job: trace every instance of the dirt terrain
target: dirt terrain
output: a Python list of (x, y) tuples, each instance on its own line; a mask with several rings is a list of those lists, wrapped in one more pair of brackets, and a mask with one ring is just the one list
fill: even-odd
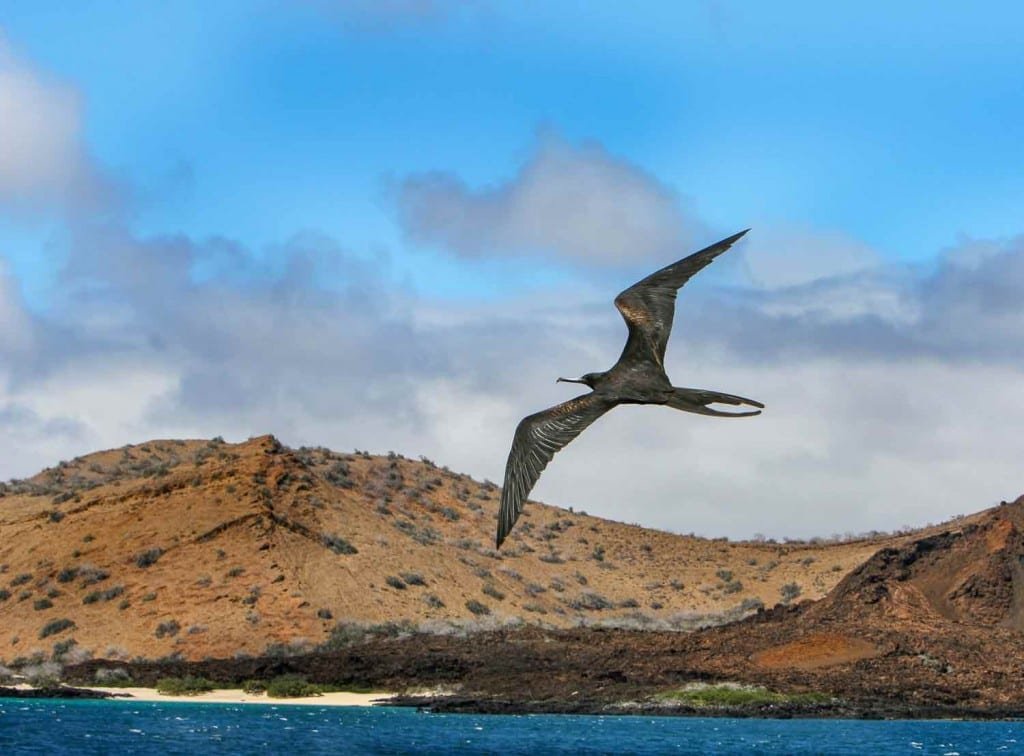
[(53, 467), (28, 480), (0, 484), (0, 662), (66, 651), (73, 639), (76, 657), (159, 658), (171, 655), (191, 659), (261, 653), (281, 645), (306, 650), (327, 641), (339, 623), (426, 623), (441, 631), (453, 622), (487, 628), (517, 621), (557, 628), (599, 624), (640, 629), (688, 629), (736, 618), (781, 601), (820, 598), (875, 551), (902, 539), (874, 539), (834, 545), (731, 543), (644, 529), (532, 502), (500, 553), (492, 548), (500, 489), (420, 460), (318, 449), (288, 449), (268, 435), (235, 445), (215, 441), (156, 441), (93, 454)]
[[(326, 653), (193, 662), (148, 662), (129, 665), (134, 680), (151, 684), (161, 676), (196, 674), (230, 683), (297, 672), (315, 681), (412, 691), (401, 703), (445, 711), (631, 713), (776, 716), (961, 717), (1024, 717), (1024, 635), (1020, 631), (1021, 564), (1024, 559), (1024, 497), (1017, 501), (982, 513), (964, 526), (924, 536), (897, 547), (885, 547), (844, 578), (825, 598), (788, 607), (781, 605), (730, 624), (689, 633), (587, 628), (557, 629), (528, 626), (466, 635), (400, 634), (396, 637), (362, 635)], [(755, 701), (745, 706), (702, 707), (671, 697), (695, 683), (756, 686), (772, 693), (771, 702)], [(72, 679), (86, 683), (111, 662), (91, 661), (70, 670)]]
[[(57, 659), (70, 682), (95, 683), (98, 670), (119, 669), (143, 686), (167, 675), (201, 675), (226, 684), (296, 672), (318, 682), (407, 691), (401, 702), (440, 710), (848, 716), (1024, 716), (1024, 498), (910, 534), (834, 544), (731, 543), (653, 531), (533, 503), (502, 552), (490, 548), (499, 490), (423, 461), (283, 447), (270, 436), (235, 445), (203, 441), (162, 441), (91, 455), (0, 488), (0, 656), (9, 663)], [(692, 696), (693, 685), (721, 685), (762, 691), (751, 703), (708, 707)]]

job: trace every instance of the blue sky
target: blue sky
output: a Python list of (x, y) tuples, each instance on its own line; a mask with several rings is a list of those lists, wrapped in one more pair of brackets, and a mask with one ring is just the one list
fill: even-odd
[[(499, 477), (514, 419), (560, 398), (547, 383), (557, 375), (601, 368), (615, 357), (621, 327), (606, 302), (637, 275), (718, 236), (753, 226), (749, 241), (693, 286), (694, 316), (728, 306), (730, 345), (716, 344), (715, 333), (679, 336), (679, 370), (716, 364), (721, 389), (754, 396), (759, 380), (785, 385), (787, 339), (810, 339), (795, 368), (847, 382), (866, 364), (903, 380), (970, 385), (974, 369), (1018, 376), (1012, 328), (1022, 313), (974, 307), (1000, 276), (984, 263), (1016, 252), (1024, 226), (1024, 48), (1019, 41), (1024, 9), (1009, 3), (613, 2), (566, 3), (417, 0), (198, 3), (10, 2), (0, 7), (0, 105), (30, 127), (0, 132), (0, 253), (0, 322), (9, 332), (8, 373), (0, 367), (0, 416), (22, 419), (17, 446), (0, 475), (26, 474), (65, 455), (163, 434), (232, 435), (272, 431), (291, 441), (429, 453), (479, 476)], [(928, 487), (927, 456), (907, 446), (898, 468), (866, 457), (848, 474), (874, 483), (849, 495), (846, 527), (894, 526), (972, 508), (1015, 485), (1013, 447), (972, 503), (970, 481)], [(828, 517), (806, 519), (825, 468), (860, 449), (850, 425), (818, 426), (815, 417), (832, 411), (829, 394), (813, 383), (789, 406), (791, 425), (756, 438), (789, 438), (772, 503), (802, 499), (792, 519), (815, 533), (830, 526)], [(909, 438), (935, 432), (951, 445), (931, 452), (960, 458), (985, 446), (961, 427), (981, 429), (979, 408), (936, 431), (908, 398), (870, 430), (875, 442), (898, 426)], [(604, 514), (681, 529), (695, 514), (660, 514), (680, 483), (666, 474), (651, 483), (650, 505), (604, 502)], [(628, 443), (605, 439), (573, 455), (541, 495), (567, 505), (586, 460), (631, 453)], [(477, 412), (463, 429), (495, 423), (494, 436), (470, 445), (447, 436), (439, 395), (451, 411)], [(113, 414), (104, 388), (72, 379), (96, 364), (109, 366), (134, 410)], [(976, 346), (934, 306), (987, 318), (976, 327), (1006, 335), (1001, 347)], [(247, 328), (273, 331), (283, 359), (307, 372), (268, 372)], [(711, 532), (768, 531), (771, 524), (740, 508), (736, 521), (716, 515), (697, 522)], [(686, 491), (700, 501), (739, 495), (725, 466)], [(216, 339), (188, 320), (204, 306), (219, 311), (236, 307)], [(365, 415), (390, 387), (408, 400), (386, 416)], [(974, 298), (943, 300), (950, 279), (977, 288)], [(426, 397), (414, 371), (425, 364), (438, 392)], [(319, 393), (295, 383), (324, 364)], [(753, 356), (739, 326), (766, 335)], [(43, 396), (43, 386), (77, 397), (57, 406)], [(903, 511), (882, 503), (886, 496), (919, 497)], [(328, 392), (335, 381), (359, 397), (347, 404)], [(682, 420), (670, 416), (660, 432), (669, 444)], [(351, 359), (319, 359), (343, 342)], [(972, 261), (967, 284), (949, 260)], [(800, 481), (808, 454), (823, 463)], [(856, 509), (863, 497), (876, 497), (877, 512)], [(578, 327), (561, 342), (542, 333)], [(862, 378), (848, 393), (865, 392), (875, 379)], [(509, 327), (502, 350), (490, 342)]]
[[(964, 234), (978, 238), (1012, 234), (1024, 196), (1021, 82), (1024, 50), (1014, 37), (1024, 14), (1015, 4), (863, 3), (836, 9), (816, 3), (551, 3), (424, 3), (425, 16), (409, 11), (344, 10), (348, 3), (178, 3), (160, 4), (14, 2), (0, 15), (7, 37), (19, 54), (80, 91), (85, 107), (85, 143), (97, 161), (135, 187), (133, 224), (140, 232), (232, 236), (259, 250), (305, 228), (329, 232), (359, 254), (386, 247), (399, 271), (425, 290), (457, 297), (467, 282), (492, 288), (507, 269), (456, 268), (404, 240), (387, 201), (388, 182), (420, 171), (450, 170), (475, 187), (501, 181), (513, 174), (540, 128), (555, 129), (569, 141), (595, 140), (687, 197), (717, 231), (773, 223), (841, 231), (893, 259), (926, 260)], [(30, 281), (53, 269), (38, 247), (50, 228), (43, 222), (2, 231), (19, 273)], [(529, 286), (535, 278), (520, 274), (516, 285)]]

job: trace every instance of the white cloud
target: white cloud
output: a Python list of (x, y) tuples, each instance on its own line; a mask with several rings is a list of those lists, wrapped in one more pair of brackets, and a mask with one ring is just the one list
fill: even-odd
[[(287, 443), (424, 454), (459, 470), (500, 481), (513, 430), (520, 417), (573, 395), (553, 379), (612, 365), (626, 333), (610, 299), (625, 285), (544, 292), (494, 306), (427, 302), (391, 285), (373, 268), (322, 236), (294, 238), (274, 249), (275, 270), (229, 239), (147, 238), (69, 212), (67, 261), (51, 308), (43, 318), (26, 310), (14, 281), (0, 273), (0, 476), (25, 475), (76, 454), (156, 437), (280, 435)], [(669, 373), (676, 383), (739, 393), (767, 403), (765, 415), (747, 420), (717, 420), (656, 408), (626, 407), (613, 411), (557, 457), (541, 480), (535, 496), (626, 521), (713, 535), (807, 535), (921, 524), (1019, 494), (1024, 380), (1024, 239), (969, 242), (947, 252), (935, 271), (879, 269), (872, 250), (838, 235), (789, 230), (762, 237), (756, 228), (743, 255), (756, 288), (684, 291), (668, 356)], [(658, 180), (595, 144), (574, 145), (547, 133), (515, 176), (499, 186), (471, 189), (450, 173), (409, 177), (397, 190), (406, 233), (465, 257), (553, 253), (577, 264), (655, 264), (674, 259), (705, 231), (681, 198)], [(72, 89), (44, 78), (0, 46), (0, 112), (14, 117), (0, 121), (0, 208), (75, 207), (103, 196), (102, 181), (81, 144), (80, 105)]]
[(844, 276), (877, 267), (880, 262), (879, 256), (868, 246), (837, 232), (802, 228), (775, 227), (752, 234), (744, 253), (746, 267), (751, 279), (756, 285), (766, 288), (779, 288), (804, 284), (831, 277)]
[(409, 176), (398, 187), (398, 206), (403, 227), (413, 240), (442, 246), (463, 257), (486, 257), (499, 255), (556, 254), (576, 261), (601, 264), (626, 263), (653, 259), (673, 259), (703, 227), (685, 210), (686, 201), (645, 171), (611, 154), (597, 143), (571, 144), (550, 131), (540, 135), (531, 155), (513, 179), (494, 187), (473, 190), (449, 172)]
[[(589, 304), (551, 292), (520, 304), (464, 307), (424, 301), (385, 286), (375, 272), (328, 240), (305, 238), (280, 246), (291, 273), (269, 274), (236, 244), (144, 239), (109, 231), (77, 234), (61, 305), (51, 320), (30, 323), (35, 335), (15, 361), (0, 343), (0, 362), (11, 371), (0, 393), (0, 476), (25, 475), (67, 456), (149, 438), (224, 435), (232, 440), (271, 431), (287, 442), (423, 454), (451, 467), (500, 482), (513, 429), (521, 416), (575, 395), (554, 377), (605, 368), (617, 357), (626, 330), (604, 294)], [(1024, 286), (1024, 245), (1006, 241), (972, 268), (949, 263), (928, 274), (850, 276), (817, 283), (822, 303), (834, 289), (866, 301), (903, 300), (912, 316), (879, 318), (854, 307), (779, 309), (792, 290), (684, 291), (667, 362), (675, 384), (723, 390), (763, 400), (768, 410), (756, 419), (718, 420), (657, 408), (617, 408), (556, 457), (536, 488), (537, 498), (618, 519), (709, 535), (819, 535), (925, 523), (1015, 496), (1024, 489), (1020, 475), (1024, 338), (1024, 303), (1010, 295)], [(200, 284), (180, 272), (223, 252), (226, 245), (236, 263)], [(329, 266), (340, 287), (331, 293), (317, 287), (319, 266)], [(30, 315), (14, 307), (21, 326)]]
[(0, 30), (0, 165), (0, 206), (20, 211), (32, 211), (55, 204), (93, 207), (106, 200), (109, 188), (91, 162), (82, 143), (82, 110), (80, 97), (72, 87), (52, 79), (17, 57)]

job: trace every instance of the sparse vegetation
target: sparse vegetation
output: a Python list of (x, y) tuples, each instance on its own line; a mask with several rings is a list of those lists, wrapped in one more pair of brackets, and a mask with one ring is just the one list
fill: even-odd
[(470, 599), (465, 603), (465, 607), (472, 613), (477, 616), (489, 615), (491, 612), (490, 608), (484, 604), (474, 599)]
[(426, 586), (427, 583), (421, 574), (412, 572), (400, 572), (401, 577), (407, 585)]
[(608, 609), (613, 607), (613, 603), (599, 594), (592, 592), (584, 592), (569, 601), (568, 604), (571, 608), (577, 610), (596, 611)]
[(444, 608), (445, 606), (444, 602), (437, 596), (433, 594), (428, 594), (422, 597), (424, 601), (431, 609), (437, 609)]
[(788, 604), (801, 595), (802, 591), (801, 586), (795, 582), (790, 582), (781, 587), (780, 592), (783, 602)]
[(505, 594), (494, 585), (490, 583), (486, 583), (482, 589), (483, 593), (499, 601), (504, 600)]
[(82, 578), (81, 586), (84, 588), (101, 582), (109, 578), (109, 572), (91, 565), (84, 565), (78, 568), (78, 577)]
[(764, 602), (758, 598), (751, 597), (743, 600), (740, 605), (740, 611), (746, 613), (760, 610), (764, 608)]
[(321, 539), (322, 543), (333, 552), (340, 555), (349, 555), (358, 553), (358, 549), (345, 539), (335, 534), (322, 534)]
[(148, 568), (157, 562), (164, 553), (161, 548), (152, 548), (136, 555), (134, 560), (137, 567), (142, 568)]
[(52, 620), (46, 623), (40, 631), (39, 638), (43, 639), (61, 632), (65, 630), (76, 626), (72, 620), (65, 618), (61, 618)]
[(745, 707), (772, 704), (822, 704), (833, 700), (830, 695), (819, 693), (799, 693), (789, 694), (770, 691), (764, 687), (729, 684), (710, 685), (700, 683), (688, 686), (682, 689), (659, 694), (656, 698), (662, 702), (676, 703), (699, 707)]
[(123, 667), (104, 667), (96, 670), (94, 677), (96, 684), (105, 687), (125, 687), (133, 685), (133, 681), (127, 669)]
[(411, 634), (416, 632), (416, 626), (407, 620), (395, 622), (389, 622), (371, 625), (346, 621), (339, 622), (332, 630), (329, 639), (321, 645), (320, 650), (328, 651), (370, 641), (377, 638), (393, 638)]
[(47, 609), (52, 607), (53, 605), (52, 601), (47, 598), (42, 598), (34, 601), (33, 606), (34, 610), (38, 611)]
[(393, 576), (387, 576), (385, 579), (386, 584), (393, 588), (397, 590), (405, 590), (407, 586), (404, 581), (400, 578), (392, 575)]
[(156, 638), (173, 637), (177, 635), (180, 631), (181, 627), (177, 620), (172, 619), (158, 624), (154, 634)]
[(59, 685), (63, 669), (62, 664), (52, 661), (43, 661), (37, 663), (22, 667), (21, 672), (31, 686), (39, 688), (42, 687), (54, 687)]

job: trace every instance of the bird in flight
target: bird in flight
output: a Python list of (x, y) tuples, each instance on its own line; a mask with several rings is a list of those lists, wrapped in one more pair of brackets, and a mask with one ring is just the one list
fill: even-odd
[[(580, 383), (590, 387), (590, 392), (524, 418), (516, 429), (506, 467), (497, 527), (496, 546), (500, 547), (518, 519), (528, 495), (553, 456), (605, 413), (620, 404), (657, 404), (689, 412), (720, 417), (744, 417), (758, 415), (765, 405), (751, 399), (715, 391), (673, 387), (664, 369), (664, 356), (673, 322), (677, 292), (690, 278), (705, 267), (747, 233), (747, 229), (657, 271), (620, 293), (614, 301), (628, 328), (628, 337), (620, 358), (610, 370), (599, 373), (588, 373), (577, 379), (557, 378), (561, 382)], [(707, 406), (715, 403), (757, 407), (756, 411), (724, 412)]]

